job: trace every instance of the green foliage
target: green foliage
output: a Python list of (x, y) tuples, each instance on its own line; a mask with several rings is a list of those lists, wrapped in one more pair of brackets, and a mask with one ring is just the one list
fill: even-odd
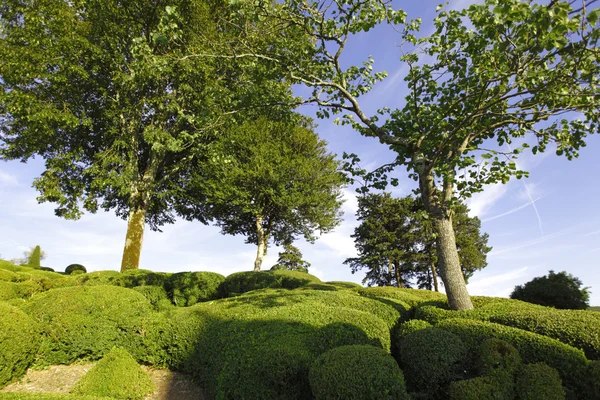
[(478, 348), (484, 340), (494, 338), (500, 339), (514, 346), (518, 351), (524, 362), (529, 363), (544, 362), (558, 371), (565, 385), (580, 393), (582, 384), (586, 371), (587, 359), (582, 351), (548, 337), (514, 328), (493, 323), (456, 318), (441, 321), (437, 327), (451, 332), (460, 337), (471, 350)]
[(215, 299), (217, 298), (217, 290), (221, 284), (225, 281), (225, 277), (217, 273), (211, 272), (181, 272), (171, 275), (166, 284), (168, 295), (174, 305), (185, 307), (193, 305), (199, 302)]
[(13, 263), (9, 261), (0, 259), (0, 270), (5, 270), (13, 272), (16, 272), (19, 268), (18, 266)]
[(548, 400), (565, 400), (565, 394), (562, 387), (562, 383), (558, 373), (555, 369), (550, 367), (544, 363), (531, 364), (523, 365), (516, 376), (517, 394), (519, 400), (537, 400), (541, 399)]
[(518, 301), (506, 299), (502, 301), (491, 300), (486, 304), (478, 299), (483, 305), (472, 311), (452, 311), (430, 306), (423, 306), (416, 310), (416, 317), (426, 320), (434, 324), (443, 319), (452, 318), (466, 318), (494, 322), (540, 334), (560, 341), (583, 350), (589, 359), (600, 359), (600, 339), (597, 334), (600, 329), (600, 315), (588, 311), (560, 310), (534, 305)]
[(507, 391), (506, 382), (496, 376), (485, 376), (483, 377), (477, 377), (470, 379), (454, 381), (449, 385), (449, 400), (515, 400), (514, 390)]
[(268, 288), (279, 288), (294, 289), (312, 283), (322, 283), (318, 278), (310, 274), (296, 271), (278, 270), (274, 271), (240, 272), (229, 275), (225, 279), (220, 285), (218, 289), (218, 296), (222, 298), (234, 296), (253, 290)]
[(101, 357), (116, 344), (122, 345), (135, 354), (138, 337), (143, 331), (139, 329), (142, 317), (152, 312), (151, 304), (140, 294), (132, 290), (111, 286), (82, 286), (56, 289), (34, 296), (30, 301), (23, 305), (23, 310), (41, 324), (43, 336), (37, 363), (41, 365), (56, 364), (68, 364), (79, 359), (93, 360)]
[(87, 271), (85, 267), (83, 265), (79, 264), (71, 264), (65, 268), (65, 274), (69, 275), (73, 273), (75, 271), (80, 271), (84, 273), (87, 273)]
[(144, 398), (146, 395), (154, 391), (155, 387), (147, 373), (143, 371), (137, 363), (125, 349), (121, 348), (113, 348), (82, 378), (77, 382), (71, 392), (83, 395), (101, 396), (127, 400), (136, 400)]
[(393, 358), (383, 350), (372, 346), (364, 345), (349, 345), (335, 348), (323, 354), (315, 360), (310, 369), (309, 376), (310, 385), (316, 400), (343, 399), (358, 400), (392, 399), (396, 400), (409, 399), (405, 386), (402, 372)]
[(355, 289), (359, 289), (364, 288), (359, 284), (354, 282), (336, 281), (330, 281), (324, 283), (338, 287), (342, 289), (350, 289), (354, 290)]
[(169, 298), (168, 294), (164, 288), (160, 286), (137, 286), (132, 289), (143, 295), (149, 302), (155, 310), (160, 311), (164, 311), (170, 309), (173, 305)]
[(0, 388), (12, 380), (17, 379), (24, 375), (26, 370), (35, 358), (39, 345), (39, 325), (23, 312), (17, 308), (4, 303), (0, 301)]
[[(437, 282), (434, 282), (434, 272), (433, 268), (437, 268), (436, 241), (431, 220), (426, 216), (423, 203), (420, 199), (409, 196), (402, 198), (394, 198), (388, 193), (381, 194), (368, 194), (358, 198), (357, 219), (361, 222), (352, 235), (358, 252), (358, 257), (346, 259), (344, 263), (350, 266), (353, 274), (361, 269), (368, 269), (363, 283), (380, 286), (410, 287), (409, 280), (416, 280), (419, 289), (437, 290)], [(488, 235), (480, 233), (480, 220), (476, 217), (469, 217), (467, 206), (461, 203), (456, 206), (453, 216), (453, 226), (455, 231), (457, 246), (463, 274), (466, 280), (475, 272), (487, 266), (487, 253), (492, 249), (487, 245)]]
[(426, 303), (431, 303), (436, 304), (446, 302), (447, 298), (444, 294), (427, 290), (409, 289), (402, 289), (391, 287), (373, 287), (369, 288), (363, 288), (357, 292), (362, 296), (378, 298), (377, 297), (401, 300), (412, 307)]
[(587, 288), (581, 288), (582, 282), (577, 278), (565, 272), (554, 273), (551, 269), (547, 276), (538, 277), (523, 285), (516, 286), (510, 296), (511, 298), (541, 305), (553, 307), (560, 309), (572, 309), (583, 310), (589, 307), (589, 294)]
[(82, 395), (77, 395), (57, 393), (31, 392), (0, 392), (0, 400), (112, 400), (111, 398), (101, 397)]
[(417, 330), (401, 338), (397, 348), (400, 359), (400, 364), (404, 373), (409, 389), (413, 390), (434, 392), (462, 372), (467, 358), (467, 349), (459, 337), (447, 331), (435, 327)]
[(416, 331), (432, 327), (432, 326), (429, 322), (417, 319), (412, 319), (401, 324), (396, 330), (392, 340), (393, 344), (397, 347), (405, 336)]
[(499, 371), (506, 371), (512, 376), (516, 373), (522, 362), (519, 352), (510, 344), (502, 340), (494, 338), (483, 341), (477, 352), (477, 357), (474, 367), (477, 374), (481, 376), (491, 376), (495, 374)]
[(271, 269), (272, 271), (279, 270), (286, 270), (297, 271), (307, 273), (310, 266), (310, 264), (302, 259), (302, 254), (299, 249), (291, 244), (291, 243), (283, 243), (284, 251), (279, 253), (278, 262)]
[(583, 391), (586, 395), (586, 399), (600, 399), (600, 360), (594, 360), (588, 364), (586, 376), (584, 382), (584, 391)]
[(41, 249), (39, 245), (38, 244), (31, 252), (27, 261), (27, 266), (33, 268), (38, 269), (40, 268), (41, 256)]

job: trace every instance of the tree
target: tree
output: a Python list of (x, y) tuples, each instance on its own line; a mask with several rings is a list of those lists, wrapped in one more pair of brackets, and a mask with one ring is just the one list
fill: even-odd
[[(296, 29), (301, 29), (313, 39), (314, 48), (301, 54), (274, 48), (257, 56), (276, 60), (290, 80), (313, 88), (313, 94), (304, 102), (316, 102), (321, 108), (320, 117), (346, 112), (341, 124), (350, 124), (363, 135), (376, 138), (396, 153), (395, 161), (375, 171), (375, 175), (385, 180), (387, 173), (399, 166), (405, 167), (416, 181), (437, 237), (436, 247), (440, 273), (452, 309), (472, 309), (472, 305), (461, 270), (453, 228), (453, 215), (457, 200), (483, 190), (484, 185), (508, 181), (512, 176), (523, 177), (528, 173), (516, 167), (515, 157), (529, 146), (534, 153), (545, 151), (549, 145), (556, 146), (556, 154), (576, 158), (587, 134), (598, 133), (600, 68), (598, 47), (600, 10), (584, 7), (574, 10), (568, 1), (552, 1), (546, 4), (517, 0), (486, 0), (484, 4), (475, 4), (462, 11), (446, 11), (439, 6), (434, 32), (427, 37), (417, 38), (420, 19), (407, 22), (405, 12), (391, 9), (388, 2), (377, 0), (304, 1), (287, 0), (283, 8), (270, 8), (267, 1), (247, 3), (248, 9), (263, 18), (271, 18)], [(404, 47), (401, 62), (409, 69), (406, 79), (408, 90), (403, 107), (394, 110), (384, 107), (371, 117), (361, 107), (359, 98), (387, 75), (383, 72), (374, 72), (371, 57), (361, 66), (346, 66), (342, 59), (349, 38), (384, 21), (398, 25)]]
[[(370, 193), (359, 198), (359, 207), (356, 218), (362, 223), (355, 229), (353, 236), (358, 252), (358, 257), (347, 259), (344, 263), (349, 265), (354, 273), (360, 269), (368, 269), (363, 282), (380, 286), (391, 285), (399, 287), (411, 287), (410, 280), (416, 280), (418, 287), (438, 291), (437, 278), (438, 261), (435, 249), (436, 245), (431, 222), (426, 214), (421, 200), (410, 196), (398, 199), (392, 197), (390, 193), (374, 194)], [(462, 273), (467, 282), (474, 272), (487, 266), (487, 254), (492, 248), (487, 246), (488, 234), (480, 234), (480, 220), (476, 217), (468, 217), (468, 207), (461, 203), (455, 208), (454, 228), (457, 239), (457, 249), (460, 257)]]
[(301, 251), (290, 243), (283, 243), (284, 251), (279, 253), (278, 262), (270, 270), (286, 270), (303, 272), (307, 273), (309, 268), (311, 264), (303, 260)]
[(239, 113), (248, 114), (254, 105), (269, 107), (270, 103), (289, 103), (289, 87), (264, 66), (250, 60), (233, 62), (219, 58), (198, 56), (208, 50), (219, 53), (225, 47), (230, 50), (259, 41), (268, 46), (269, 37), (278, 38), (280, 33), (264, 28), (260, 36), (237, 38), (238, 32), (229, 28), (230, 11), (226, 3), (192, 0), (144, 1), (48, 0), (5, 0), (0, 7), (0, 52), (2, 56), (0, 70), (0, 158), (25, 161), (37, 155), (45, 159), (46, 169), (33, 183), (40, 193), (39, 202), (57, 202), (56, 215), (71, 219), (79, 219), (83, 209), (94, 213), (99, 208), (114, 210), (118, 216), (128, 220), (121, 270), (138, 268), (145, 224), (154, 230), (174, 221), (177, 198), (192, 172), (188, 167), (203, 156), (205, 147), (222, 132), (221, 128)]
[(582, 282), (577, 278), (565, 271), (557, 273), (550, 270), (547, 276), (537, 277), (523, 285), (518, 285), (511, 294), (510, 298), (560, 309), (578, 309), (582, 310), (589, 308), (589, 292), (587, 287), (582, 288)]
[(27, 265), (30, 267), (39, 269), (40, 267), (41, 255), (41, 249), (39, 245), (37, 245), (31, 252), (31, 253), (28, 258)]
[(287, 122), (275, 122), (262, 117), (252, 121), (247, 121), (238, 126), (234, 126), (212, 146), (212, 157), (208, 157), (199, 167), (199, 171), (206, 171), (210, 176), (195, 175), (189, 186), (206, 195), (204, 205), (181, 212), (194, 219), (196, 213), (209, 216), (222, 230), (223, 234), (244, 235), (248, 243), (257, 244), (257, 254), (253, 270), (259, 271), (270, 240), (277, 244), (292, 242), (299, 234), (312, 243), (316, 231), (328, 232), (339, 223), (339, 209), (341, 205), (341, 189), (346, 179), (339, 170), (339, 162), (326, 151), (326, 143), (319, 139), (309, 123)]

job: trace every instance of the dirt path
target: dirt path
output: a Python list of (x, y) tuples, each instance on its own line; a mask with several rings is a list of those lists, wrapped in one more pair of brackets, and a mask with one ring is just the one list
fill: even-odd
[[(88, 364), (60, 365), (51, 366), (43, 370), (29, 370), (25, 376), (19, 381), (6, 386), (0, 392), (43, 392), (68, 393), (76, 382), (94, 366), (93, 362)], [(167, 370), (158, 370), (142, 366), (142, 367), (149, 375), (157, 388), (155, 392), (145, 398), (144, 400), (207, 400), (201, 388), (192, 382), (185, 375)]]

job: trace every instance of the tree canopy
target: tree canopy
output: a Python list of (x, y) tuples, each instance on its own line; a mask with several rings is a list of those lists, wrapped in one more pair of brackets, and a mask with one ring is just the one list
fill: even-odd
[(39, 155), (45, 160), (46, 170), (33, 184), (40, 193), (39, 201), (57, 203), (56, 215), (73, 219), (79, 218), (83, 209), (94, 213), (97, 209), (114, 210), (118, 216), (129, 219), (122, 269), (138, 268), (145, 223), (155, 230), (165, 223), (173, 223), (176, 214), (174, 204), (191, 172), (188, 167), (204, 153), (205, 146), (221, 133), (222, 127), (238, 114), (249, 114), (253, 108), (267, 107), (271, 103), (290, 103), (288, 86), (263, 65), (250, 60), (233, 62), (202, 54), (232, 49), (252, 43), (260, 47), (281, 36), (264, 25), (260, 36), (243, 36), (231, 26), (231, 8), (227, 3), (196, 0), (143, 1), (49, 0), (6, 0), (1, 4), (0, 131), (0, 158), (26, 160)]
[(555, 273), (551, 269), (547, 276), (537, 277), (523, 285), (516, 286), (510, 296), (510, 298), (560, 309), (587, 309), (589, 306), (589, 292), (587, 287), (582, 287), (583, 283), (577, 278), (565, 271)]
[(315, 232), (324, 233), (334, 228), (340, 222), (341, 190), (346, 178), (339, 170), (340, 164), (333, 155), (327, 152), (326, 145), (313, 130), (311, 124), (298, 116), (296, 120), (280, 122), (263, 117), (234, 126), (211, 146), (211, 156), (200, 163), (198, 169), (204, 173), (195, 174), (188, 186), (192, 193), (191, 198), (195, 198), (194, 191), (198, 190), (206, 196), (206, 201), (201, 204), (189, 203), (182, 212), (190, 218), (195, 218), (197, 213), (207, 216), (219, 226), (224, 234), (245, 236), (247, 242), (258, 246), (254, 269), (259, 271), (270, 240), (276, 244), (290, 243), (300, 235), (310, 242), (316, 240)]
[[(290, 80), (313, 88), (312, 96), (304, 101), (317, 103), (321, 108), (320, 115), (345, 114), (339, 123), (351, 125), (363, 135), (376, 138), (396, 153), (396, 160), (379, 170), (380, 177), (397, 167), (404, 167), (419, 184), (419, 190), (437, 237), (437, 251), (441, 275), (453, 309), (469, 309), (473, 307), (461, 272), (452, 221), (455, 199), (467, 197), (493, 183), (506, 183), (510, 178), (528, 176), (514, 162), (515, 157), (527, 147), (535, 153), (554, 147), (557, 154), (573, 158), (584, 144), (586, 135), (599, 132), (599, 105), (600, 53), (598, 49), (600, 10), (583, 7), (574, 10), (569, 1), (552, 1), (546, 4), (517, 0), (487, 0), (458, 11), (438, 7), (433, 34), (419, 36), (420, 19), (408, 21), (405, 11), (392, 9), (389, 2), (374, 0), (312, 1), (287, 0), (284, 7), (270, 8), (267, 1), (247, 3), (248, 11), (303, 30), (313, 39), (313, 48), (301, 54), (274, 48), (259, 55), (277, 61)], [(400, 33), (401, 61), (407, 68), (405, 101), (399, 109), (383, 107), (371, 116), (361, 106), (359, 99), (387, 74), (373, 69), (373, 59), (369, 58), (361, 65), (347, 65), (343, 60), (344, 51), (351, 37), (384, 22), (394, 24)]]
[(279, 256), (277, 262), (270, 270), (287, 270), (303, 272), (307, 272), (311, 264), (303, 259), (303, 256), (300, 250), (295, 246), (290, 243), (283, 243), (283, 251), (279, 253)]
[[(438, 291), (436, 241), (431, 221), (427, 218), (422, 201), (412, 196), (393, 198), (390, 193), (370, 194), (359, 197), (357, 219), (362, 222), (355, 230), (353, 235), (359, 256), (346, 259), (345, 264), (349, 265), (353, 273), (363, 269), (367, 270), (364, 282), (370, 285), (408, 287), (415, 284), (420, 288)], [(466, 281), (477, 271), (487, 266), (487, 253), (492, 249), (487, 245), (488, 235), (480, 232), (480, 220), (476, 217), (469, 217), (467, 206), (461, 203), (456, 207), (453, 220), (457, 246), (463, 275)]]

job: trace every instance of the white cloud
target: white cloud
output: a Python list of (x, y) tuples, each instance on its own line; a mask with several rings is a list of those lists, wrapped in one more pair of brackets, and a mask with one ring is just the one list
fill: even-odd
[(467, 204), (470, 210), (469, 215), (473, 217), (474, 216), (482, 217), (505, 195), (508, 189), (508, 185), (502, 184), (497, 184), (493, 185), (487, 185), (482, 192), (474, 194), (471, 198), (467, 200)]
[(513, 208), (508, 211), (483, 219), (482, 222), (486, 222), (510, 215), (523, 209), (533, 204), (544, 197), (546, 196), (541, 196), (539, 197), (532, 200), (534, 201), (526, 201), (528, 202), (517, 207)]
[(2, 171), (0, 171), (0, 185), (6, 185), (4, 186), (14, 185), (18, 185), (18, 180), (16, 176), (6, 172)]
[(536, 269), (540, 266), (526, 267), (528, 266), (517, 269), (513, 269), (502, 273), (478, 277), (478, 274), (472, 277), (467, 287), (470, 294), (473, 295), (495, 296), (506, 297), (511, 293), (515, 285), (522, 281), (528, 275), (527, 271), (531, 269)]

